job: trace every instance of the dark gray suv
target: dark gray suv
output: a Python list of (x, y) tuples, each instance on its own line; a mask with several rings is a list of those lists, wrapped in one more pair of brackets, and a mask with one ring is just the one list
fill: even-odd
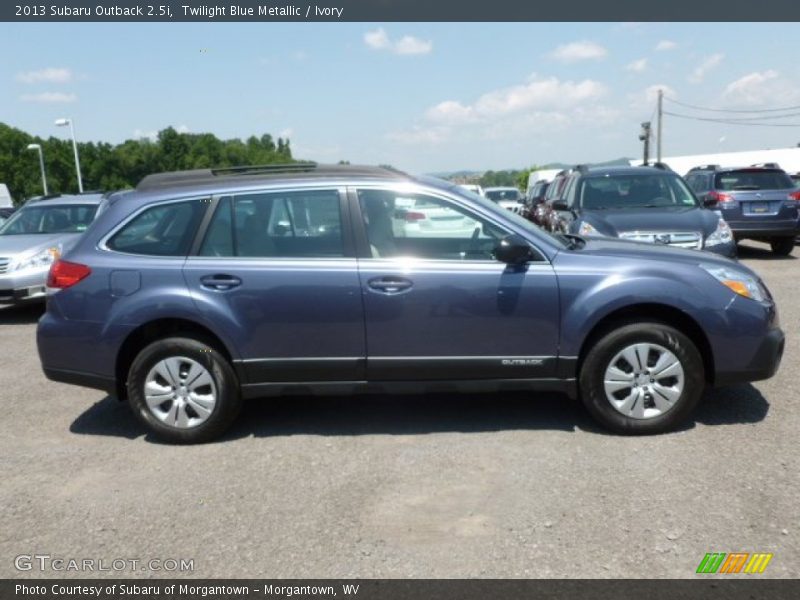
[(736, 239), (753, 239), (770, 243), (773, 253), (784, 256), (789, 255), (794, 248), (795, 238), (800, 232), (800, 194), (791, 178), (774, 163), (747, 167), (723, 168), (716, 165), (707, 165), (694, 168), (684, 177), (688, 184), (703, 203), (718, 210), (729, 225)]
[(96, 388), (127, 399), (137, 417), (159, 436), (175, 442), (200, 442), (219, 436), (234, 420), (244, 398), (294, 393), (553, 390), (580, 397), (592, 415), (613, 431), (630, 434), (663, 432), (686, 420), (706, 387), (769, 378), (777, 370), (785, 344), (774, 302), (758, 275), (742, 265), (708, 253), (614, 239), (547, 234), (521, 217), (452, 184), (376, 167), (297, 165), (197, 171), (149, 176), (123, 198), (115, 195), (78, 243), (53, 265), (49, 274), (47, 311), (38, 324), (38, 348), (45, 373), (50, 379)]

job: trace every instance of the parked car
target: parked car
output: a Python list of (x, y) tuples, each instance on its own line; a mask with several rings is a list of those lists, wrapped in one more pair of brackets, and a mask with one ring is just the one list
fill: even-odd
[(481, 185), (475, 184), (459, 184), (460, 187), (466, 190), (474, 193), (481, 196), (485, 196), (484, 190)]
[(790, 176), (795, 184), (796, 187), (800, 188), (800, 172), (793, 174)]
[(543, 209), (540, 209), (544, 202), (547, 190), (550, 185), (550, 180), (539, 180), (531, 187), (525, 201), (526, 209), (524, 216), (541, 227), (543, 224), (540, 219), (543, 214)]
[(13, 207), (0, 207), (0, 226), (17, 210)]
[(800, 232), (800, 194), (791, 178), (775, 164), (745, 167), (723, 168), (716, 165), (706, 165), (693, 168), (686, 176), (686, 181), (703, 203), (720, 211), (732, 230), (736, 240), (751, 239), (767, 242), (775, 254), (786, 256), (792, 252), (795, 238)]
[(589, 236), (607, 236), (638, 241), (709, 251), (731, 257), (736, 257), (736, 245), (729, 227), (717, 211), (710, 210), (701, 205), (681, 178), (669, 169), (639, 166), (635, 167), (616, 167), (578, 168), (569, 177), (565, 195), (553, 205), (558, 224), (553, 229)]
[(524, 198), (521, 192), (516, 187), (507, 187), (499, 186), (497, 187), (488, 187), (484, 189), (484, 193), (485, 197), (505, 209), (517, 213), (521, 213), (524, 208)]
[[(38, 323), (37, 344), (44, 372), (50, 379), (104, 390), (128, 401), (135, 415), (157, 436), (175, 442), (200, 442), (220, 436), (234, 420), (245, 398), (287, 393), (554, 390), (581, 397), (592, 416), (611, 430), (632, 435), (667, 431), (687, 419), (706, 387), (770, 378), (777, 370), (785, 344), (773, 298), (759, 277), (745, 266), (713, 254), (614, 239), (549, 234), (515, 214), (445, 181), (376, 168), (342, 165), (304, 166), (206, 170), (148, 176), (122, 201), (114, 195), (83, 237), (49, 269), (47, 310)], [(398, 201), (411, 199), (457, 212), (473, 222), (472, 234), (461, 237), (394, 236), (392, 220)]]
[(9, 217), (0, 227), (0, 304), (14, 304), (34, 300), (45, 300), (45, 283), (50, 265), (79, 238), (93, 219), (103, 196), (99, 194), (82, 195), (58, 195), (29, 200), (25, 205)]
[(570, 168), (557, 173), (553, 180), (546, 190), (544, 200), (540, 205), (537, 214), (537, 218), (544, 229), (551, 232), (556, 232), (557, 223), (557, 215), (553, 208), (554, 203), (560, 200), (564, 196), (569, 175), (572, 171)]

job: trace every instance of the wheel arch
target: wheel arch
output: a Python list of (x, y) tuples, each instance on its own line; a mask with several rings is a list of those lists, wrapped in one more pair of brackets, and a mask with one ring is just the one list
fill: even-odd
[(580, 374), (585, 357), (589, 351), (598, 340), (611, 331), (627, 324), (646, 322), (652, 322), (664, 324), (676, 329), (685, 335), (694, 343), (701, 355), (703, 362), (705, 380), (710, 385), (714, 384), (715, 365), (712, 347), (703, 329), (695, 319), (685, 312), (673, 306), (657, 303), (640, 303), (619, 308), (602, 317), (592, 328), (582, 342), (576, 368), (576, 374)]
[(236, 370), (233, 358), (234, 354), (222, 340), (207, 327), (193, 320), (184, 318), (165, 317), (153, 320), (143, 324), (131, 331), (125, 338), (118, 351), (115, 363), (115, 376), (118, 398), (123, 401), (127, 395), (127, 380), (130, 367), (137, 354), (146, 346), (155, 341), (166, 337), (181, 336), (192, 338), (207, 344), (219, 352)]

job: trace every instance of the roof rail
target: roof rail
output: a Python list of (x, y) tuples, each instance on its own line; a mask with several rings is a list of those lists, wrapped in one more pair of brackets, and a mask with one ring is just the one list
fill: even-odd
[(654, 162), (649, 165), (649, 166), (662, 170), (668, 171), (672, 171), (671, 167), (667, 164), (662, 162)]
[(590, 170), (589, 169), (588, 165), (584, 164), (577, 164), (573, 169), (573, 171), (578, 171), (582, 173), (586, 173)]
[(138, 191), (152, 191), (166, 188), (199, 185), (215, 185), (223, 181), (231, 182), (236, 180), (235, 186), (244, 181), (256, 181), (260, 179), (289, 178), (352, 177), (356, 176), (386, 179), (409, 179), (408, 175), (400, 171), (383, 167), (352, 165), (319, 165), (314, 162), (297, 162), (299, 163), (210, 168), (150, 174), (141, 179), (136, 187)]
[(707, 165), (702, 165), (696, 166), (691, 168), (690, 171), (703, 170), (710, 170), (715, 171), (721, 168), (719, 164), (705, 164)]
[(762, 163), (756, 163), (749, 166), (754, 167), (767, 168), (776, 169), (780, 169), (780, 167), (778, 163), (774, 162), (766, 162)]
[(315, 170), (319, 165), (315, 162), (307, 161), (309, 162), (302, 162), (283, 164), (272, 164), (248, 166), (240, 166), (216, 168), (211, 169), (212, 174), (218, 176), (222, 175), (261, 174), (306, 172)]

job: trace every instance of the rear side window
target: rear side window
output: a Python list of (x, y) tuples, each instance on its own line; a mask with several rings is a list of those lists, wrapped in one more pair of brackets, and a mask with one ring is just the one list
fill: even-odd
[(715, 188), (719, 190), (731, 191), (740, 190), (759, 190), (790, 189), (794, 187), (794, 184), (789, 176), (784, 172), (780, 170), (750, 169), (742, 169), (740, 170), (718, 173), (715, 177)]
[(145, 210), (129, 222), (107, 242), (108, 249), (126, 253), (156, 256), (186, 256), (207, 203), (207, 201), (194, 200), (159, 205)]
[(344, 256), (339, 195), (338, 190), (311, 190), (307, 191), (247, 194), (221, 198), (199, 252), (200, 256), (283, 258), (332, 258)]

